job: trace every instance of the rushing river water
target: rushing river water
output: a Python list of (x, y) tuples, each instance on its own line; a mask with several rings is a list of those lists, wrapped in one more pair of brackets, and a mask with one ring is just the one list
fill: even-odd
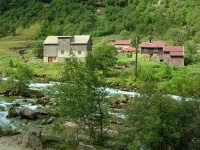
[[(39, 106), (40, 108), (43, 106), (37, 105), (33, 105), (32, 101), (34, 100), (30, 99), (25, 99), (21, 97), (8, 97), (12, 99), (10, 100), (5, 100), (9, 98), (4, 96), (0, 95), (0, 107), (3, 107), (3, 109), (4, 110), (0, 111), (0, 126), (3, 127), (8, 127), (13, 129), (17, 128), (18, 130), (20, 126), (24, 126), (27, 124), (22, 123), (19, 118), (9, 118), (5, 117), (8, 115), (8, 108), (13, 105), (19, 104), (21, 108), (23, 106), (28, 107), (33, 110), (33, 109), (37, 109)], [(115, 89), (109, 88), (107, 88), (105, 89), (109, 96), (118, 96), (122, 95), (135, 96), (139, 93), (135, 92), (133, 92), (123, 91)], [(48, 88), (49, 87), (51, 87), (58, 83), (51, 82), (53, 83), (38, 83), (30, 84), (29, 87), (30, 89), (39, 90), (44, 90)], [(109, 111), (108, 113), (116, 116), (120, 118), (125, 118), (125, 115), (121, 113), (116, 113)], [(178, 96), (172, 95), (173, 98), (177, 100), (182, 99)]]
[[(22, 97), (7, 97), (0, 95), (0, 107), (3, 107), (3, 109), (4, 110), (0, 111), (0, 126), (3, 127), (8, 127), (12, 129), (18, 129), (23, 126), (26, 126), (26, 124), (22, 122), (21, 122), (19, 118), (7, 118), (8, 112), (9, 107), (10, 107), (13, 105), (19, 104), (20, 106), (21, 107), (26, 106), (24, 107), (28, 107), (33, 110), (39, 108), (43, 107), (39, 105), (33, 105), (32, 101), (34, 100), (30, 99), (25, 99)], [(130, 92), (118, 90), (116, 89), (106, 88), (106, 92), (108, 92), (108, 95), (111, 96), (116, 96), (125, 95), (134, 96), (138, 93), (134, 92)], [(30, 90), (31, 89), (38, 90), (44, 90), (48, 88), (49, 87), (51, 87), (57, 83), (52, 82), (52, 83), (33, 83), (29, 85)], [(124, 118), (124, 115), (119, 113), (113, 113), (109, 111), (109, 114), (111, 114), (121, 118)], [(10, 98), (10, 100), (7, 99)]]

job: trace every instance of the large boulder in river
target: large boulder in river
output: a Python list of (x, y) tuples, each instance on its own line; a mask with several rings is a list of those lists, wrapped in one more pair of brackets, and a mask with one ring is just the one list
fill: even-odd
[(6, 116), (10, 118), (14, 117), (18, 117), (19, 116), (19, 112), (17, 111), (15, 107), (10, 107), (8, 111), (8, 116)]
[(3, 131), (0, 125), (0, 136), (3, 135)]
[(30, 127), (24, 136), (22, 140), (22, 145), (26, 147), (29, 146), (33, 147), (33, 149), (37, 149), (38, 150), (42, 149), (41, 134), (41, 129), (40, 129), (37, 127), (31, 127), (31, 129)]
[(0, 112), (5, 111), (5, 108), (2, 106), (0, 106)]
[(21, 118), (29, 119), (34, 120), (32, 119), (37, 119), (38, 117), (37, 112), (27, 107), (23, 107), (19, 110), (19, 114)]

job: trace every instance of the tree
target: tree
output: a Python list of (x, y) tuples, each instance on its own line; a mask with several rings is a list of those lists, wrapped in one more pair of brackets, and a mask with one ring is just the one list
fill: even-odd
[(119, 146), (118, 144), (119, 150), (122, 146), (126, 147), (122, 149), (147, 149), (151, 150), (158, 149), (166, 150), (171, 149), (180, 149), (184, 150), (191, 149), (199, 149), (200, 145), (200, 136), (197, 134), (200, 130), (200, 126), (199, 122), (200, 116), (199, 110), (200, 102), (195, 100), (185, 101), (184, 99), (180, 101), (175, 100), (171, 97), (155, 91), (154, 89), (155, 87), (153, 83), (149, 83), (140, 93), (134, 100), (130, 105), (127, 111), (126, 125), (127, 127), (124, 133), (120, 137)]
[(41, 42), (35, 42), (37, 43), (33, 43), (32, 47), (34, 55), (38, 58), (43, 58), (43, 43)]
[[(4, 85), (7, 91), (12, 92), (13, 95), (17, 95), (22, 94), (26, 92), (28, 92), (28, 86), (33, 76), (33, 70), (29, 68), (27, 64), (23, 63), (18, 63), (17, 65), (16, 63), (16, 68), (10, 68), (8, 80), (4, 83), (6, 85)], [(12, 65), (11, 67), (13, 67)]]
[(184, 63), (188, 64), (195, 63), (196, 57), (198, 53), (197, 54), (198, 45), (195, 43), (191, 41), (187, 41), (184, 46), (185, 46), (185, 58), (186, 56), (185, 60), (186, 62)]
[(98, 46), (94, 48), (93, 53), (94, 56), (96, 61), (96, 66), (97, 64), (98, 69), (103, 71), (103, 75), (107, 75), (108, 72), (111, 67), (115, 67), (114, 66), (117, 60), (116, 54), (117, 56), (117, 51), (115, 47), (112, 45), (105, 42), (101, 42)]
[(184, 45), (183, 44), (186, 39), (187, 40), (188, 37), (185, 31), (180, 29), (172, 28), (170, 28), (165, 34), (165, 39), (170, 41), (171, 43), (171, 45), (176, 46)]
[(66, 119), (71, 120), (77, 124), (79, 129), (86, 131), (86, 133), (90, 138), (90, 142), (98, 141), (103, 143), (103, 140), (104, 112), (102, 107), (102, 103), (105, 99), (106, 93), (104, 88), (99, 88), (103, 86), (102, 81), (97, 72), (95, 68), (92, 67), (93, 60), (92, 55), (89, 55), (91, 62), (88, 61), (85, 63), (80, 62), (73, 56), (69, 62), (65, 66), (65, 70), (63, 76), (63, 83), (59, 87), (59, 99), (57, 108), (60, 115)]

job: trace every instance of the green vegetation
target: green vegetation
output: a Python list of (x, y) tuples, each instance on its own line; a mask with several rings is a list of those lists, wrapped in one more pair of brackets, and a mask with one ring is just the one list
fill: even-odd
[(102, 70), (103, 74), (104, 75), (108, 74), (109, 69), (112, 67), (116, 64), (117, 59), (116, 54), (117, 56), (117, 51), (115, 47), (113, 45), (105, 43), (104, 41), (103, 43), (101, 43), (96, 47), (95, 47), (93, 51), (94, 59), (95, 60), (93, 65), (94, 65), (100, 70)]
[[(56, 113), (65, 121), (74, 121), (78, 125), (79, 131), (85, 131), (84, 134), (89, 135), (90, 141), (109, 148), (122, 149), (165, 149), (199, 149), (199, 113), (200, 103), (195, 100), (200, 98), (200, 59), (199, 55), (200, 33), (199, 0), (192, 0), (176, 1), (162, 0), (159, 5), (157, 0), (103, 0), (99, 1), (91, 0), (29, 0), (28, 2), (23, 0), (0, 0), (0, 77), (9, 77), (6, 82), (1, 81), (1, 90), (5, 89), (14, 91), (16, 95), (27, 91), (27, 85), (33, 77), (42, 77), (46, 79), (45, 81), (63, 81), (59, 89), (58, 109)], [(143, 57), (139, 54), (138, 59), (138, 75), (137, 82), (135, 82), (135, 53), (132, 57), (127, 58), (125, 53), (119, 53), (116, 57), (116, 51), (110, 42), (119, 39), (131, 39), (134, 47), (136, 35), (142, 41), (147, 41), (149, 37), (153, 37), (153, 40), (167, 41), (167, 45), (183, 45), (185, 52), (185, 62), (186, 66), (182, 67), (170, 66), (168, 64), (158, 62), (154, 57), (151, 61), (147, 58)], [(49, 35), (73, 35), (76, 34), (88, 34), (92, 35), (93, 41), (93, 53), (88, 55), (86, 63), (82, 63), (75, 60), (65, 63), (43, 63), (42, 59), (42, 41)], [(135, 87), (140, 90), (140, 96), (136, 97), (127, 110), (128, 116), (124, 125), (120, 127), (120, 134), (117, 139), (111, 138), (107, 142), (103, 129), (106, 126), (104, 118), (105, 111), (102, 106), (106, 94), (103, 89), (96, 93), (98, 87), (109, 86), (115, 87), (115, 85), (119, 85), (131, 90)], [(78, 143), (71, 140), (68, 136), (64, 135), (64, 140), (56, 146), (65, 149), (72, 144), (72, 147), (76, 147)], [(120, 70), (113, 69), (115, 64), (128, 66), (128, 68)], [(179, 101), (173, 100), (169, 95), (178, 95), (183, 98)], [(20, 55), (19, 50), (25, 50), (24, 54)], [(193, 98), (191, 101), (186, 101), (186, 97)], [(102, 11), (98, 14), (98, 10)]]
[(92, 59), (93, 55), (89, 55), (90, 59), (87, 58), (88, 62), (84, 63), (78, 61), (72, 57), (72, 60), (65, 65), (65, 70), (63, 74), (63, 84), (59, 85), (59, 96), (57, 93), (55, 97), (59, 97), (58, 104), (56, 111), (62, 116), (65, 121), (67, 120), (75, 122), (77, 126), (78, 132), (85, 131), (89, 137), (89, 142), (98, 142), (102, 144), (104, 140), (103, 134), (103, 128), (105, 127), (104, 122), (105, 118), (104, 111), (102, 107), (102, 103), (105, 99), (106, 93), (104, 88), (100, 89), (98, 88), (103, 86), (103, 81), (100, 77), (94, 66), (93, 68), (93, 63), (95, 59)]
[(178, 101), (168, 96), (163, 93), (159, 93), (153, 90), (153, 85), (151, 81), (150, 85), (146, 85), (139, 95), (134, 99), (127, 109), (126, 128), (122, 131), (115, 144), (115, 148), (118, 149), (130, 150), (135, 149), (151, 149), (149, 150), (160, 149), (164, 150), (171, 149), (181, 149), (185, 150), (190, 149), (199, 149), (200, 143), (199, 138), (200, 138), (198, 133), (200, 129), (199, 126), (200, 112), (199, 111), (200, 102), (193, 100), (187, 101), (183, 98), (182, 100)]
[[(2, 83), (1, 88), (2, 88), (8, 92), (10, 96), (11, 95), (19, 95), (19, 94), (23, 95), (23, 93), (28, 92), (28, 85), (32, 79), (33, 75), (33, 71), (24, 63), (19, 63), (14, 65), (11, 59), (10, 61), (10, 69), (9, 67), (6, 71), (6, 76), (8, 76), (8, 79), (4, 82)], [(11, 91), (11, 94), (10, 93)]]

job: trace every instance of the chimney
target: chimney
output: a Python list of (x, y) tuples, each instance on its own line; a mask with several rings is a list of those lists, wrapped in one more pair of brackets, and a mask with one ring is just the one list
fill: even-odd
[(149, 36), (149, 43), (153, 43), (152, 42), (153, 37), (151, 36)]

